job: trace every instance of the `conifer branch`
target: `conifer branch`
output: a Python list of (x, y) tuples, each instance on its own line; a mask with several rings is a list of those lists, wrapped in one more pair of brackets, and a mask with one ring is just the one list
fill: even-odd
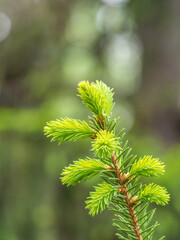
[(119, 192), (123, 192), (122, 193), (125, 197), (126, 206), (127, 206), (132, 222), (133, 229), (135, 233), (135, 235), (139, 240), (143, 240), (140, 230), (138, 221), (137, 220), (136, 214), (134, 208), (135, 207), (131, 204), (132, 202), (132, 198), (131, 200), (130, 195), (129, 193), (125, 181), (124, 183), (125, 178), (123, 174), (121, 172), (119, 164), (116, 158), (116, 156), (114, 152), (113, 155), (111, 159), (114, 167), (115, 168), (115, 172), (119, 183), (122, 187), (119, 188)]
[(87, 157), (74, 162), (64, 169), (61, 176), (62, 183), (68, 186), (87, 180), (99, 174), (103, 182), (95, 187), (95, 191), (90, 193), (90, 195), (86, 201), (87, 208), (92, 216), (102, 212), (106, 206), (115, 213), (115, 217), (113, 225), (120, 231), (117, 235), (120, 239), (127, 240), (151, 240), (158, 223), (149, 226), (150, 222), (154, 215), (155, 209), (148, 211), (149, 202), (154, 202), (161, 205), (167, 204), (169, 200), (169, 195), (164, 187), (152, 183), (148, 185), (142, 185), (140, 180), (141, 176), (152, 177), (156, 177), (165, 173), (164, 164), (157, 159), (150, 156), (145, 156), (137, 160), (137, 157), (131, 154), (132, 149), (128, 147), (128, 141), (124, 142), (124, 130), (116, 135), (115, 128), (117, 123), (117, 119), (110, 119), (111, 112), (114, 106), (112, 89), (106, 86), (103, 82), (99, 81), (92, 83), (82, 81), (79, 85), (78, 91), (84, 105), (90, 109), (93, 113), (93, 117), (89, 117), (89, 124), (83, 121), (67, 118), (48, 122), (44, 129), (46, 135), (52, 138), (52, 141), (75, 141), (82, 138), (92, 138), (92, 148), (95, 158), (93, 159)]
[(89, 214), (93, 216), (94, 216), (100, 212), (100, 213), (104, 210), (106, 205), (108, 206), (114, 194), (115, 195), (117, 192), (117, 188), (115, 188), (110, 184), (106, 184), (108, 183), (104, 182), (101, 184), (97, 184), (99, 185), (95, 187), (95, 192), (90, 192), (90, 196), (88, 198), (85, 203), (87, 204), (86, 208), (89, 209), (90, 209)]
[(95, 133), (95, 131), (84, 121), (77, 120), (75, 119), (71, 119), (67, 117), (65, 118), (61, 118), (60, 120), (52, 121), (48, 122), (46, 126), (44, 128), (45, 135), (47, 135), (47, 137), (52, 137), (52, 141), (54, 141), (58, 140), (60, 144), (63, 141), (75, 141), (81, 138), (85, 138), (92, 137)]
[(61, 179), (63, 184), (67, 184), (67, 186), (69, 186), (86, 180), (93, 177), (94, 176), (103, 171), (106, 170), (106, 165), (99, 160), (95, 159), (91, 159), (87, 157), (86, 159), (80, 159), (79, 161), (75, 161), (73, 162), (75, 163), (71, 164), (63, 170)]
[(141, 199), (145, 200), (149, 202), (155, 202), (157, 204), (162, 205), (166, 205), (170, 199), (169, 194), (168, 194), (166, 189), (165, 188), (160, 186), (153, 183), (150, 184), (145, 186), (141, 188), (139, 195), (139, 199)]
[(145, 157), (141, 158), (137, 161), (135, 161), (132, 167), (130, 172), (130, 176), (143, 176), (152, 177), (156, 177), (160, 175), (163, 175), (165, 171), (164, 169), (165, 167), (164, 163), (160, 162), (159, 159), (155, 158), (152, 158), (152, 156), (143, 156)]
[(113, 100), (113, 96), (112, 89), (111, 89), (105, 84), (101, 81), (96, 81), (96, 83), (93, 83), (89, 84), (89, 82), (87, 82), (83, 81), (79, 83), (79, 89), (78, 87), (79, 95), (78, 95), (82, 100), (83, 104), (88, 108), (97, 116), (101, 119), (101, 117), (105, 116), (109, 116), (112, 110), (114, 105)]

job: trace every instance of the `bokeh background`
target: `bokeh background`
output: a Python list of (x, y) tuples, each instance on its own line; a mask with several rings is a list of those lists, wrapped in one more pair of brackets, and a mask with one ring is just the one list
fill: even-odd
[(120, 116), (119, 128), (125, 127), (130, 144), (138, 156), (145, 154), (156, 156), (166, 163), (166, 175), (154, 181), (166, 186), (171, 196), (170, 204), (165, 207), (158, 207), (155, 219), (161, 223), (153, 239), (166, 234), (166, 240), (180, 240), (180, 104), (180, 0), (88, 0), (0, 0), (0, 154), (0, 240), (104, 240), (117, 239), (114, 235), (116, 229), (111, 226), (112, 214), (107, 212), (93, 218), (88, 215), (84, 202), (96, 179), (86, 183), (71, 187), (62, 186), (59, 177), (61, 170), (78, 157), (82, 158), (90, 153), (90, 144), (87, 140), (76, 143), (64, 143), (60, 146), (56, 143), (51, 143), (43, 134), (43, 127), (47, 121), (64, 116), (68, 116), (73, 118), (86, 119), (89, 112), (82, 104), (76, 95), (78, 82), (82, 80), (94, 81), (98, 79), (103, 81), (115, 90), (115, 97), (116, 105), (114, 111), (114, 116)]

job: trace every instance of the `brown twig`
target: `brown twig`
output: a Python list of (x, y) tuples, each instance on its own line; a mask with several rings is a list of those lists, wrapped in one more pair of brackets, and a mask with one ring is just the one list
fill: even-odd
[[(125, 197), (126, 205), (128, 209), (132, 222), (132, 224), (135, 234), (136, 235), (138, 240), (143, 240), (140, 230), (138, 221), (137, 220), (136, 214), (134, 209), (134, 205), (136, 205), (135, 203), (133, 206), (132, 202), (134, 201), (130, 198), (126, 184), (128, 177), (128, 175), (123, 175), (121, 172), (119, 164), (116, 158), (116, 156), (114, 152), (113, 151), (113, 155), (111, 159), (112, 162), (115, 170), (116, 176), (118, 179), (119, 184), (123, 187), (121, 187), (118, 189), (118, 193), (122, 193)], [(104, 119), (100, 119), (101, 123), (100, 125), (99, 120), (98, 118), (96, 119), (100, 127), (104, 130)]]
[(131, 199), (129, 194), (128, 191), (126, 184), (125, 178), (120, 169), (120, 167), (118, 161), (117, 161), (115, 153), (113, 151), (113, 155), (111, 159), (115, 170), (116, 176), (118, 179), (119, 184), (123, 187), (121, 187), (117, 191), (125, 196), (126, 207), (127, 206), (130, 216), (130, 217), (132, 221), (132, 225), (136, 236), (138, 240), (143, 240), (140, 230), (136, 215), (136, 213), (134, 209), (134, 205), (132, 203), (132, 199)]

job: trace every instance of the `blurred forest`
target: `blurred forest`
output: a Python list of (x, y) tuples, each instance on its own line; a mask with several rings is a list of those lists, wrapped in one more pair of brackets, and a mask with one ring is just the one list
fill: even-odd
[(84, 202), (92, 185), (92, 181), (69, 188), (62, 185), (58, 177), (63, 167), (80, 157), (91, 155), (88, 141), (68, 144), (63, 143), (60, 147), (57, 143), (50, 143), (43, 133), (43, 127), (47, 121), (64, 116), (87, 119), (89, 112), (82, 104), (76, 95), (78, 82), (82, 80), (94, 81), (98, 79), (103, 81), (115, 90), (115, 104), (114, 116), (120, 116), (119, 128), (125, 127), (130, 144), (134, 149), (134, 153), (139, 156), (146, 154), (158, 157), (166, 164), (166, 175), (155, 181), (166, 186), (172, 197), (168, 207), (157, 207), (156, 220), (160, 221), (160, 226), (156, 232), (155, 239), (164, 234), (167, 240), (180, 240), (180, 173), (180, 81), (180, 0), (88, 0), (0, 0), (0, 150), (1, 154), (0, 167), (0, 240), (104, 240), (117, 239), (114, 235), (116, 229), (111, 226), (112, 212), (107, 212), (93, 218), (88, 215)]

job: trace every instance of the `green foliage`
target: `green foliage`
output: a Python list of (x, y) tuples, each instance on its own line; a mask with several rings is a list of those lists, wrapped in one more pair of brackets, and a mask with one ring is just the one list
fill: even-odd
[(112, 155), (113, 151), (116, 152), (117, 152), (118, 149), (122, 149), (120, 147), (120, 142), (119, 144), (118, 138), (116, 138), (112, 132), (108, 132), (105, 130), (101, 130), (97, 133), (97, 137), (92, 143), (92, 150), (96, 156), (99, 156), (101, 158), (110, 158)]
[(166, 189), (164, 187), (157, 185), (153, 183), (150, 184), (145, 186), (141, 188), (139, 195), (139, 198), (141, 198), (145, 201), (151, 202), (155, 202), (156, 204), (163, 205), (167, 204), (169, 202), (170, 198), (169, 194), (168, 194)]
[(81, 159), (78, 161), (74, 161), (74, 164), (71, 164), (63, 170), (61, 179), (63, 184), (67, 184), (67, 186), (75, 184), (79, 182), (85, 181), (87, 179), (91, 178), (101, 172), (105, 170), (105, 164), (100, 161), (101, 160), (91, 159), (87, 157), (85, 160)]
[(96, 115), (100, 117), (105, 116), (103, 115), (109, 116), (112, 110), (114, 105), (113, 100), (113, 96), (112, 89), (111, 89), (105, 84), (101, 81), (96, 81), (96, 83), (91, 83), (90, 85), (88, 81), (83, 81), (79, 83), (79, 89), (78, 87), (79, 95), (78, 95), (82, 100), (83, 104), (88, 108)]
[(111, 185), (112, 184), (106, 184), (108, 183), (104, 182), (101, 184), (97, 184), (99, 185), (93, 188), (95, 188), (95, 192), (90, 192), (90, 196), (89, 196), (87, 201), (86, 202), (87, 206), (85, 207), (90, 210), (89, 213), (90, 215), (94, 216), (100, 212), (100, 213), (104, 210), (106, 205), (108, 206), (112, 198), (117, 192), (117, 186), (116, 188)]
[(152, 158), (152, 156), (143, 156), (145, 157), (141, 158), (137, 161), (135, 161), (131, 169), (130, 173), (131, 177), (132, 175), (139, 176), (155, 177), (161, 175), (163, 175), (165, 171), (164, 168), (165, 168), (164, 163), (160, 162), (158, 158)]
[(93, 117), (89, 117), (90, 124), (83, 121), (66, 118), (59, 120), (49, 122), (45, 128), (45, 135), (52, 137), (52, 141), (58, 140), (60, 141), (74, 141), (85, 137), (93, 138), (92, 145), (92, 150), (97, 159), (91, 159), (87, 157), (71, 164), (63, 170), (61, 179), (63, 184), (72, 185), (90, 178), (98, 174), (104, 182), (95, 187), (95, 191), (91, 192), (86, 202), (86, 208), (89, 209), (89, 214), (93, 216), (104, 210), (107, 205), (115, 214), (114, 225), (121, 232), (117, 234), (120, 239), (129, 240), (135, 239), (152, 240), (153, 234), (159, 223), (149, 226), (154, 215), (155, 209), (148, 211), (148, 206), (151, 201), (161, 205), (167, 204), (169, 200), (169, 195), (166, 189), (153, 183), (142, 187), (140, 176), (154, 177), (164, 174), (164, 164), (157, 159), (150, 156), (145, 156), (136, 161), (136, 156), (131, 154), (131, 149), (127, 145), (127, 140), (124, 144), (124, 130), (116, 135), (115, 127), (117, 123), (117, 119), (110, 120), (108, 116), (111, 112), (113, 105), (113, 91), (100, 81), (96, 81), (96, 83), (91, 83), (83, 81), (79, 85), (78, 89), (83, 103), (94, 113)]
[(81, 138), (85, 138), (92, 137), (94, 133), (94, 131), (85, 121), (75, 120), (77, 119), (63, 118), (59, 119), (61, 120), (52, 121), (48, 122), (46, 126), (44, 128), (45, 135), (49, 136), (47, 137), (52, 137), (52, 141), (54, 141), (58, 140), (60, 144), (63, 141), (75, 141)]

